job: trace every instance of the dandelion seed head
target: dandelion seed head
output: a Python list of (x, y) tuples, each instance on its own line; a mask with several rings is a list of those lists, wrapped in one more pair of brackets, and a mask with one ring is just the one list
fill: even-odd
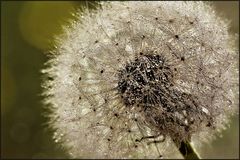
[(228, 25), (226, 21), (216, 16), (212, 8), (203, 2), (165, 2), (102, 2), (101, 7), (93, 11), (86, 10), (76, 15), (77, 20), (64, 29), (64, 34), (58, 37), (53, 56), (48, 62), (48, 67), (42, 72), (51, 78), (44, 83), (46, 103), (50, 105), (50, 126), (56, 130), (54, 136), (55, 141), (62, 144), (69, 152), (72, 157), (81, 158), (177, 158), (181, 157), (175, 145), (183, 141), (191, 141), (195, 146), (213, 138), (215, 133), (225, 128), (229, 116), (236, 112), (238, 76), (236, 56), (239, 51), (231, 44), (234, 42), (233, 38), (228, 32)]

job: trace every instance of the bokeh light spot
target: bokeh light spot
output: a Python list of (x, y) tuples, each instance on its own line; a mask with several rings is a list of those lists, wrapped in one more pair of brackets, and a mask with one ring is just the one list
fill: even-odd
[(65, 23), (67, 23), (68, 19), (71, 19), (75, 8), (76, 8), (76, 4), (73, 2), (53, 2), (55, 1), (49, 2), (41, 2), (35, 1), (37, 2), (24, 2), (19, 18), (19, 25), (21, 33), (24, 39), (30, 44), (40, 49), (46, 50), (52, 47), (52, 43), (54, 35), (61, 33), (61, 26)]

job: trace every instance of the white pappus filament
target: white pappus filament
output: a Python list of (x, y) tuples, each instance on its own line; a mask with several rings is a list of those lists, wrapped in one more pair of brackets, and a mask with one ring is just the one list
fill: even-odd
[(234, 46), (234, 37), (228, 33), (228, 24), (216, 15), (210, 6), (202, 2), (142, 2), (102, 2), (100, 7), (95, 10), (85, 10), (76, 14), (77, 20), (73, 21), (70, 27), (66, 28), (64, 34), (58, 37), (56, 47), (52, 52), (52, 56), (43, 72), (49, 79), (45, 81), (43, 85), (45, 89), (45, 102), (51, 110), (49, 126), (55, 129), (54, 139), (61, 143), (69, 152), (72, 157), (79, 158), (182, 158), (178, 151), (178, 145), (183, 141), (188, 141), (196, 145), (213, 138), (215, 133), (222, 130), (228, 122), (229, 116), (237, 111), (236, 97), (238, 93), (238, 81), (237, 58), (238, 51)]

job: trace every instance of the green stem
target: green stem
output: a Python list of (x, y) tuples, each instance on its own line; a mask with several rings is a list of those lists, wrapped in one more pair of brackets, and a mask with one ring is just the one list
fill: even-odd
[(189, 142), (181, 142), (179, 150), (183, 156), (185, 160), (186, 159), (200, 159), (200, 158), (194, 150)]

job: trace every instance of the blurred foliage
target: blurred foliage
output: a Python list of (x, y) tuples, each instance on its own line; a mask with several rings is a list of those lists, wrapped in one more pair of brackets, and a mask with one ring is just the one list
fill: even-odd
[[(52, 132), (46, 128), (45, 124), (48, 120), (43, 116), (44, 110), (41, 101), (41, 77), (40, 70), (44, 67), (43, 64), (47, 61), (47, 57), (44, 53), (52, 47), (53, 36), (59, 34), (62, 30), (61, 26), (69, 21), (69, 19), (73, 18), (72, 13), (81, 6), (88, 4), (85, 2), (59, 2), (55, 1), (49, 2), (33, 2), (25, 1), (19, 2), (15, 1), (7, 2), (1, 2), (1, 93), (1, 157), (6, 158), (67, 158), (66, 154), (63, 149), (58, 146), (51, 138)], [(238, 116), (234, 116), (230, 128), (222, 133), (222, 137), (217, 138), (211, 145), (207, 145), (201, 153), (203, 157), (214, 158), (234, 158), (239, 157), (239, 137)], [(239, 33), (238, 29), (239, 17), (239, 2), (213, 2), (217, 10), (227, 18), (232, 20), (231, 32), (235, 33)]]

